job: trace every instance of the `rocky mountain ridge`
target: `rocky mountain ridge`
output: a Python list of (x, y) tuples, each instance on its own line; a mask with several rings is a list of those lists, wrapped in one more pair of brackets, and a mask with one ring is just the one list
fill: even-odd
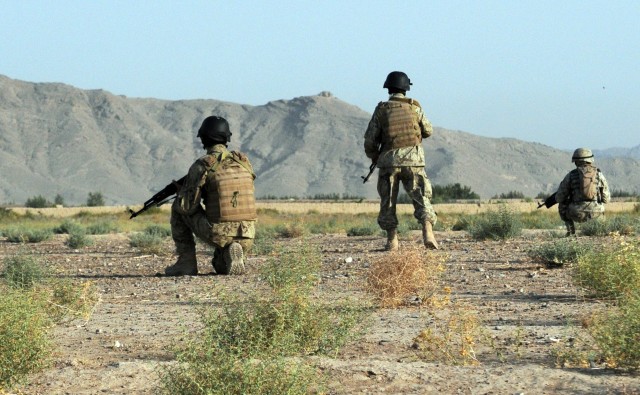
[[(83, 90), (59, 83), (32, 83), (0, 76), (0, 204), (22, 204), (30, 197), (41, 195), (51, 199), (59, 193), (68, 204), (83, 204), (89, 192), (101, 192), (107, 204), (139, 204), (172, 180), (184, 175), (192, 162), (204, 152), (195, 133), (205, 116), (220, 115), (229, 120), (233, 134), (230, 148), (245, 152), (250, 158), (257, 173), (256, 188), (258, 196), (307, 196), (337, 194), (373, 198), (377, 196), (374, 177), (365, 185), (361, 179), (370, 164), (363, 151), (363, 135), (371, 114), (337, 98), (328, 92), (285, 100), (276, 100), (257, 107), (214, 100), (164, 100), (118, 96), (103, 90)], [(571, 169), (570, 153), (546, 145), (509, 138), (486, 138), (464, 132), (435, 128), (434, 135), (423, 142), (427, 158), (427, 172), (433, 183), (441, 185), (456, 183), (469, 186), (484, 198), (512, 191), (519, 191), (529, 196), (554, 190), (566, 172)], [(614, 156), (604, 155), (598, 161), (614, 190), (640, 191), (639, 156), (626, 157), (617, 151)], [(628, 151), (637, 154), (639, 146)]]

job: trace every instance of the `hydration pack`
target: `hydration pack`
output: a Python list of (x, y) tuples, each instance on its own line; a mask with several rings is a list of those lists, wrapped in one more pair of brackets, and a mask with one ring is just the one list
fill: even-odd
[(583, 200), (588, 201), (593, 201), (597, 200), (598, 175), (597, 177), (598, 169), (594, 166), (589, 165), (585, 165), (577, 168), (579, 179), (579, 189), (582, 195)]

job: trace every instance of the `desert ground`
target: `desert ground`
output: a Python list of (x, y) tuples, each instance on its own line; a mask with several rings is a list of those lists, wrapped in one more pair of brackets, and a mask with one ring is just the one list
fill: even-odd
[[(421, 359), (414, 346), (414, 339), (421, 331), (434, 323), (429, 309), (419, 304), (372, 310), (364, 333), (332, 357), (310, 356), (310, 360), (329, 377), (330, 394), (640, 394), (640, 375), (608, 369), (596, 360), (588, 366), (557, 366), (551, 350), (573, 341), (581, 333), (580, 320), (596, 309), (602, 308), (602, 303), (585, 297), (572, 283), (567, 267), (551, 267), (531, 259), (526, 252), (543, 238), (543, 231), (526, 229), (520, 237), (505, 241), (475, 241), (464, 231), (437, 231), (436, 235), (445, 258), (444, 284), (451, 288), (451, 300), (466, 306), (480, 317), (482, 336), (477, 342), (475, 352), (477, 363), (473, 365), (455, 365)], [(56, 348), (51, 367), (30, 377), (29, 383), (16, 389), (18, 394), (154, 394), (158, 384), (158, 369), (174, 360), (172, 347), (196, 332), (199, 324), (195, 304), (213, 302), (214, 289), (251, 294), (258, 280), (258, 270), (268, 256), (248, 255), (246, 274), (238, 276), (215, 275), (208, 250), (198, 244), (199, 275), (171, 278), (158, 275), (174, 261), (171, 238), (165, 239), (164, 254), (145, 254), (130, 246), (126, 233), (95, 236), (93, 245), (75, 251), (64, 245), (65, 235), (57, 235), (45, 242), (29, 245), (30, 252), (40, 257), (58, 276), (93, 282), (99, 291), (100, 300), (90, 317), (65, 323), (55, 329)], [(323, 263), (317, 297), (329, 300), (347, 298), (372, 299), (364, 289), (365, 280), (372, 263), (385, 258), (384, 239), (379, 236), (350, 237), (345, 234), (309, 235), (306, 240), (322, 249)], [(25, 245), (9, 243), (0, 238), (0, 258), (21, 252)], [(419, 244), (420, 232), (410, 232), (401, 236), (400, 249)], [(609, 243), (610, 239), (591, 237), (590, 243)], [(297, 239), (284, 239), (281, 243), (296, 243)]]

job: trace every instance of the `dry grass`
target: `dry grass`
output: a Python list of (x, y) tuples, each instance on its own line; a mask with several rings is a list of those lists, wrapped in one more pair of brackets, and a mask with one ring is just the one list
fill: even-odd
[[(289, 213), (296, 214), (312, 212), (323, 213), (346, 213), (350, 214), (369, 213), (377, 213), (379, 209), (379, 200), (366, 200), (361, 202), (347, 201), (333, 201), (329, 202), (317, 201), (257, 201), (257, 208), (265, 210), (276, 210), (281, 213)], [(489, 200), (479, 203), (458, 203), (434, 204), (435, 210), (440, 214), (478, 214), (493, 210), (500, 204), (505, 204), (512, 212), (535, 212), (537, 208), (537, 202), (514, 201), (510, 202)], [(85, 212), (93, 214), (126, 214), (129, 207), (134, 210), (141, 209), (141, 205), (126, 206), (81, 207), (37, 208), (12, 207), (8, 209), (18, 214), (23, 215), (27, 213), (55, 217), (67, 217), (76, 215), (81, 212)], [(606, 205), (607, 213), (622, 212), (633, 212), (637, 202), (614, 202)], [(397, 204), (397, 214), (413, 214), (413, 206), (409, 204)], [(157, 210), (169, 213), (171, 206), (167, 204)], [(557, 214), (555, 207), (551, 211)], [(543, 208), (539, 210), (547, 210)]]
[(441, 277), (444, 271), (445, 255), (426, 251), (422, 246), (405, 246), (397, 251), (391, 252), (372, 263), (367, 279), (367, 290), (375, 296), (382, 308), (393, 307), (411, 304), (424, 304), (430, 302), (442, 288)]

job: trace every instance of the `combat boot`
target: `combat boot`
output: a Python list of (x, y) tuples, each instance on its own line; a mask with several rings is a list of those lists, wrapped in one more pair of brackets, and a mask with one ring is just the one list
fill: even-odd
[(397, 230), (395, 229), (391, 229), (393, 230), (387, 230), (387, 243), (385, 247), (386, 252), (387, 251), (394, 251), (398, 249), (399, 242), (398, 244)]
[(194, 275), (198, 275), (196, 255), (195, 251), (191, 251), (185, 252), (179, 253), (178, 259), (175, 264), (164, 269), (167, 276), (175, 276)]
[(431, 222), (427, 221), (422, 224), (422, 228), (423, 242), (427, 249), (438, 249), (439, 247), (435, 238), (433, 231)]
[(224, 266), (223, 271), (227, 272), (222, 274), (240, 275), (244, 273), (245, 269), (243, 248), (238, 242), (233, 242), (226, 246), (223, 254)]
[(573, 221), (566, 221), (565, 223), (567, 231), (565, 237), (575, 237), (576, 235), (575, 225)]

